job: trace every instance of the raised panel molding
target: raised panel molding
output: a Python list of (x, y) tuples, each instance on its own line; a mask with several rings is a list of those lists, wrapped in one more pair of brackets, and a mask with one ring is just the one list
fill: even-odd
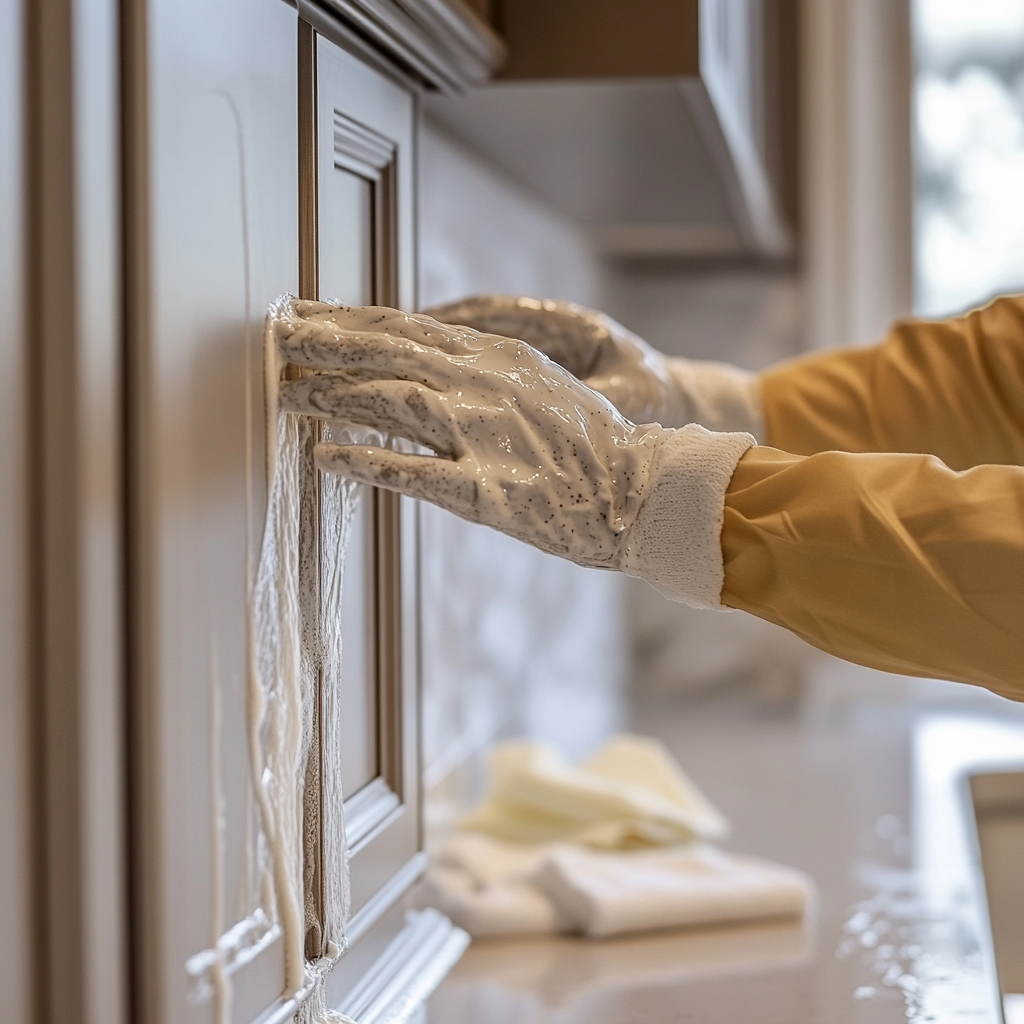
[(409, 912), (404, 929), (398, 934), (342, 1005), (341, 1011), (361, 1024), (406, 1024), (461, 956), (469, 944), (470, 936), (437, 911), (429, 909)]

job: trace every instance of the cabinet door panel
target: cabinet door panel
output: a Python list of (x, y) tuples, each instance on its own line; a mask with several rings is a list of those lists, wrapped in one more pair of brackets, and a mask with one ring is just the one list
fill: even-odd
[[(285, 985), (283, 943), (272, 929), (256, 938), (255, 955), (238, 957), (220, 941), (234, 927), (256, 933), (262, 901), (250, 852), (255, 826), (246, 729), (247, 607), (265, 514), (266, 468), (262, 346), (264, 309), (282, 291), (298, 292), (299, 247), (296, 19), (294, 9), (276, 0), (152, 0), (148, 38), (137, 41), (150, 90), (146, 125), (137, 131), (147, 156), (130, 185), (141, 196), (142, 226), (133, 229), (130, 259), (143, 269), (130, 303), (142, 313), (132, 361), (131, 576), (134, 817), (141, 1020), (157, 1022), (251, 1021), (280, 1000)], [(416, 705), (415, 513), (395, 498), (366, 492), (357, 518), (342, 616), (346, 659), (343, 707), (352, 732), (339, 754), (354, 825), (351, 864), (356, 933), (413, 877), (419, 838)], [(321, 187), (319, 255), (323, 295), (349, 302), (383, 301), (413, 306), (413, 100), (407, 92), (329, 44), (319, 41)], [(389, 147), (386, 165), (375, 168), (333, 153), (332, 139), (364, 129)], [(218, 961), (227, 966), (225, 983), (219, 982)]]
[[(374, 497), (369, 488), (357, 488), (358, 505), (348, 546), (342, 609), (342, 644), (343, 652), (341, 705), (344, 734), (338, 759), (344, 794), (353, 795), (379, 775), (379, 702), (377, 698), (376, 614), (376, 575), (374, 513)], [(375, 300), (375, 231), (376, 181), (349, 170), (331, 166), (319, 187), (321, 236), (319, 250), (320, 294), (328, 300), (351, 305), (371, 305)]]
[[(407, 869), (419, 848), (416, 613), (416, 526), (414, 505), (403, 505), (394, 495), (364, 489), (346, 564), (342, 631), (341, 702), (344, 710), (340, 755), (350, 852), (353, 934), (356, 939), (414, 874)], [(413, 159), (414, 101), (408, 92), (321, 37), (317, 45), (318, 225), (319, 295), (345, 302), (413, 306)]]
[(320, 199), (322, 230), (325, 236), (320, 244), (320, 292), (328, 300), (353, 305), (371, 304), (375, 301), (373, 274), (374, 237), (373, 232), (374, 182), (351, 171), (335, 167), (322, 187)]
[(344, 795), (355, 794), (379, 775), (380, 767), (378, 730), (380, 705), (376, 683), (376, 599), (374, 511), (373, 493), (367, 488), (358, 488), (358, 507), (355, 514), (346, 559), (342, 608), (342, 648), (343, 652), (341, 710), (344, 731), (342, 748), (338, 759)]

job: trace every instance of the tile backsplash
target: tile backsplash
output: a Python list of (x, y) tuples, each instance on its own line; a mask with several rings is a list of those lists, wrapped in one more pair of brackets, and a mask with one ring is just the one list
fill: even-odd
[[(420, 508), (423, 636), (423, 743), (428, 830), (445, 828), (477, 796), (482, 779), (481, 755), (494, 738), (522, 734), (549, 740), (574, 757), (587, 752), (620, 723), (626, 647), (619, 576), (581, 568), (427, 505)], [(424, 307), (486, 290), (549, 296), (600, 306), (601, 271), (582, 233), (427, 122), (420, 136), (420, 302)]]

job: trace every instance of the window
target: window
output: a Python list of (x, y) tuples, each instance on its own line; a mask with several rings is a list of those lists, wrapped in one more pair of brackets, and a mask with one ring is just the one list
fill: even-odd
[(915, 86), (915, 308), (920, 315), (942, 317), (982, 303), (996, 293), (1024, 290), (1024, 84), (1024, 0), (915, 0), (915, 39), (918, 65)]

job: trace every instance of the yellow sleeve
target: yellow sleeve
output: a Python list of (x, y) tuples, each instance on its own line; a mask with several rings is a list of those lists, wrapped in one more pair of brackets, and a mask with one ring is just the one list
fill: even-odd
[(893, 672), (977, 683), (1016, 700), (1024, 700), (1024, 467), (986, 464), (957, 473), (932, 456), (909, 454), (856, 454), (828, 451), (806, 457), (758, 446), (741, 458), (727, 492), (722, 540), (726, 576), (721, 601), (788, 628), (821, 649), (851, 661)]
[(999, 298), (983, 309), (944, 322), (908, 321), (897, 324), (880, 345), (810, 355), (770, 369), (760, 377), (768, 445), (804, 456), (831, 450), (851, 452), (909, 452), (933, 454), (954, 470), (983, 464), (1024, 465), (1024, 297)]

